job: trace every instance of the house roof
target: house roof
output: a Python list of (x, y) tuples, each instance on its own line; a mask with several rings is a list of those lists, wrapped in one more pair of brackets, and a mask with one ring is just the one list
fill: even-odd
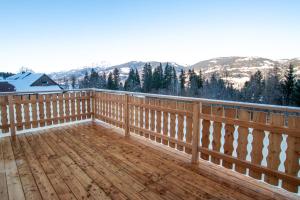
[(19, 92), (20, 91), (25, 92), (38, 91), (42, 91), (46, 90), (49, 91), (60, 90), (62, 89), (58, 86), (60, 85), (42, 86), (33, 86), (31, 85), (45, 74), (41, 73), (25, 72), (24, 72), (23, 73), (19, 73), (15, 75), (9, 77), (5, 80), (0, 80), (0, 82), (3, 82), (4, 81), (9, 83), (15, 86), (15, 90)]
[(14, 85), (11, 84), (5, 81), (1, 81), (0, 84), (0, 92), (11, 92), (15, 90), (15, 89)]

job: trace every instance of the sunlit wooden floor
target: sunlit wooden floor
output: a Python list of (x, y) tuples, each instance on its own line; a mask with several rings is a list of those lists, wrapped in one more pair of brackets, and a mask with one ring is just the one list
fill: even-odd
[(192, 166), (186, 157), (170, 152), (164, 148), (153, 146), (144, 140), (135, 138), (125, 139), (113, 129), (106, 128), (98, 124), (89, 123), (71, 125), (18, 135), (15, 139), (8, 137), (0, 139), (0, 200), (11, 199), (173, 199), (269, 199), (296, 199), (296, 196), (267, 186), (255, 180), (211, 164), (202, 160), (198, 166)]

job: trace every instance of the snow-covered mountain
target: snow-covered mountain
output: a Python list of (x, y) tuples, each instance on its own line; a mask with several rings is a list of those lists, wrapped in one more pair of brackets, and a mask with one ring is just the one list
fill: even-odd
[[(289, 63), (292, 63), (295, 67), (296, 74), (300, 77), (300, 58), (291, 59), (273, 60), (265, 58), (259, 57), (220, 57), (202, 61), (188, 67), (185, 67), (174, 62), (168, 62), (176, 69), (178, 76), (181, 69), (185, 69), (186, 72), (189, 69), (194, 69), (198, 74), (201, 68), (203, 75), (207, 78), (209, 78), (211, 74), (215, 72), (219, 74), (222, 78), (227, 80), (233, 84), (235, 88), (241, 88), (244, 84), (250, 77), (253, 74), (258, 70), (262, 71), (263, 75), (267, 75), (268, 71), (275, 67), (279, 68), (280, 75), (284, 76), (284, 72)], [(138, 61), (131, 61), (123, 64), (112, 66), (106, 64), (104, 65), (96, 65), (89, 67), (85, 67), (80, 69), (76, 69), (67, 71), (57, 72), (50, 74), (53, 79), (60, 83), (65, 76), (69, 80), (71, 76), (75, 76), (79, 80), (83, 78), (86, 71), (90, 72), (93, 67), (99, 73), (103, 72), (110, 73), (114, 68), (118, 68), (120, 71), (120, 76), (122, 81), (125, 80), (129, 72), (130, 68), (138, 69), (139, 73), (141, 74), (142, 69), (146, 62)], [(153, 68), (157, 67), (160, 62), (154, 61), (150, 63)], [(163, 68), (166, 64), (166, 62), (162, 62)]]
[[(136, 61), (133, 61), (125, 63), (119, 65), (111, 66), (103, 65), (105, 66), (100, 66), (86, 67), (79, 69), (75, 69), (67, 71), (55, 72), (50, 74), (51, 78), (59, 83), (65, 78), (70, 79), (71, 76), (75, 76), (77, 80), (79, 80), (83, 78), (86, 72), (90, 73), (91, 69), (93, 69), (97, 72), (100, 73), (104, 72), (107, 74), (117, 68), (120, 70), (120, 75), (121, 81), (123, 81), (127, 78), (130, 68), (137, 69), (140, 75), (144, 66), (146, 63), (150, 63), (152, 65), (153, 69), (157, 67), (160, 63), (160, 62), (155, 61), (148, 62)], [(180, 70), (184, 68), (184, 67), (173, 62), (169, 62), (170, 65), (174, 66), (178, 74), (179, 74)], [(166, 62), (161, 62), (162, 63), (163, 69), (167, 62)]]
[(269, 71), (275, 67), (278, 67), (280, 75), (283, 76), (286, 68), (291, 62), (295, 67), (296, 75), (300, 76), (300, 59), (298, 58), (293, 59), (273, 60), (265, 58), (259, 57), (221, 57), (212, 59), (201, 61), (189, 67), (189, 68), (193, 69), (198, 73), (200, 69), (201, 69), (205, 77), (209, 77), (214, 72), (219, 74), (223, 78), (234, 84), (234, 87), (239, 88), (243, 86), (245, 82), (249, 80), (250, 76), (258, 70), (260, 70), (265, 77)]

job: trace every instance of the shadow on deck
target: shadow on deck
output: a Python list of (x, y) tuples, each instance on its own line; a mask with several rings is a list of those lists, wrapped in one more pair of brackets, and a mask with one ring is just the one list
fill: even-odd
[(84, 123), (59, 127), (17, 135), (15, 139), (8, 137), (0, 138), (0, 194), (2, 200), (10, 199), (129, 199), (241, 199), (297, 199), (298, 196), (221, 167), (205, 161), (200, 161), (199, 165), (191, 165), (189, 155), (151, 142), (147, 139), (143, 139), (137, 136), (132, 136), (128, 140), (118, 133), (118, 129), (109, 128), (97, 123)]

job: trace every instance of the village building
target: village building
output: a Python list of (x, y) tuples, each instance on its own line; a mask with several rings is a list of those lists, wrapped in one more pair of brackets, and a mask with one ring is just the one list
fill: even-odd
[(14, 92), (12, 91), (21, 92), (44, 91), (55, 91), (63, 89), (53, 80), (47, 75), (42, 73), (24, 72), (22, 72), (15, 75), (9, 77), (5, 79), (1, 79), (0, 82), (0, 92)]

